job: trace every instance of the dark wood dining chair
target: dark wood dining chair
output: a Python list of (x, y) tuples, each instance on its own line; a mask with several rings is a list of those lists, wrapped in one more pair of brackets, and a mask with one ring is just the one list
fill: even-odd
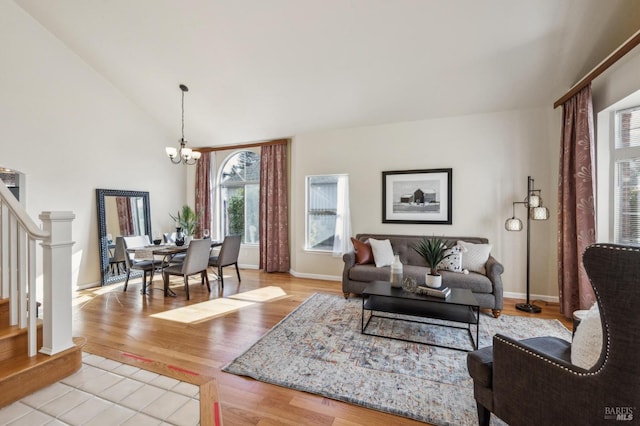
[(169, 275), (176, 275), (183, 276), (186, 295), (186, 299), (190, 300), (188, 276), (200, 274), (202, 283), (206, 283), (208, 291), (210, 292), (210, 286), (207, 274), (208, 264), (211, 246), (211, 242), (208, 240), (192, 240), (189, 244), (183, 263), (168, 266), (163, 269), (163, 275), (165, 295), (170, 294), (169, 283)]
[[(141, 294), (147, 294), (147, 275), (149, 275), (149, 286), (152, 283), (155, 270), (161, 268), (163, 264), (161, 260), (152, 259), (144, 260), (136, 260), (134, 253), (126, 252), (125, 258), (126, 276), (124, 291), (126, 292), (130, 276), (131, 270), (139, 270), (143, 272)], [(125, 251), (135, 248), (141, 248), (150, 244), (149, 238), (146, 234), (141, 236), (133, 236), (123, 237)]]
[(237, 273), (238, 281), (241, 281), (238, 263), (238, 259), (241, 242), (241, 235), (229, 235), (224, 238), (221, 248), (217, 256), (211, 256), (209, 259), (209, 266), (217, 268), (217, 275), (220, 281), (221, 288), (224, 288), (223, 267), (234, 265)]

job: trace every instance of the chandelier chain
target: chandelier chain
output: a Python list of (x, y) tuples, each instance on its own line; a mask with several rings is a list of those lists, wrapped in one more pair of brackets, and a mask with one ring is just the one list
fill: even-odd
[(179, 87), (182, 92), (181, 95), (181, 136), (179, 148), (170, 147), (166, 147), (165, 151), (171, 162), (175, 164), (193, 165), (197, 163), (201, 156), (201, 152), (192, 150), (192, 149), (186, 147), (187, 142), (184, 136), (184, 125), (185, 127), (184, 118), (185, 114), (184, 107), (184, 93), (188, 91), (188, 87), (184, 84), (180, 84)]
[(182, 119), (181, 124), (182, 122), (181, 132), (182, 136), (182, 140), (184, 140), (184, 90), (181, 91), (182, 99), (181, 105), (182, 113)]

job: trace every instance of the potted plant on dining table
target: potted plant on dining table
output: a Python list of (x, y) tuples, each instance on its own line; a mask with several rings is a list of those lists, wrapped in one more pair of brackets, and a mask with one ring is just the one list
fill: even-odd
[(196, 213), (189, 205), (183, 205), (182, 209), (175, 216), (170, 213), (170, 217), (176, 222), (177, 226), (181, 229), (185, 236), (185, 243), (188, 243), (194, 237), (195, 229), (200, 218), (201, 214), (200, 212)]

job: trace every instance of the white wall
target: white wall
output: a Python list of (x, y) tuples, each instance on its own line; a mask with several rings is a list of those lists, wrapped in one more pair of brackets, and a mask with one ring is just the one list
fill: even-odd
[[(532, 251), (532, 294), (557, 296), (555, 236), (556, 224), (557, 147), (560, 134), (558, 112), (549, 108), (507, 112), (320, 132), (294, 136), (291, 148), (291, 230), (292, 270), (295, 274), (339, 279), (342, 268), (342, 259), (304, 252), (304, 177), (311, 174), (346, 173), (350, 174), (353, 233), (366, 232), (486, 236), (494, 245), (493, 253), (505, 266), (504, 278), (506, 294), (524, 294), (526, 233), (506, 233), (503, 222), (511, 215), (511, 202), (523, 199), (526, 194), (526, 177), (532, 174), (551, 213), (551, 221), (534, 224)], [(192, 187), (183, 166), (171, 165), (164, 155), (164, 146), (177, 144), (177, 138), (143, 112), (12, 2), (0, 2), (0, 46), (3, 56), (0, 71), (0, 122), (3, 133), (0, 145), (0, 165), (26, 173), (26, 207), (34, 218), (43, 210), (72, 210), (77, 216), (73, 228), (75, 285), (88, 286), (99, 281), (95, 188), (103, 188), (150, 191), (153, 232), (171, 231), (174, 224), (168, 214), (176, 211), (188, 200), (186, 188)], [(453, 168), (453, 225), (401, 225), (381, 223), (381, 172), (387, 170)], [(518, 207), (517, 216), (525, 218), (523, 207)]]
[[(533, 176), (552, 217), (547, 222), (532, 222), (532, 265), (531, 294), (557, 298), (556, 237), (557, 162), (560, 131), (557, 111), (546, 108), (410, 122), (321, 132), (294, 136), (291, 149), (292, 272), (301, 276), (340, 277), (343, 263), (330, 255), (304, 252), (304, 231), (305, 175), (349, 173), (353, 234), (368, 232), (403, 234), (487, 237), (494, 246), (491, 253), (506, 266), (503, 278), (506, 294), (523, 295), (525, 288), (526, 232), (511, 233), (504, 230), (504, 222), (512, 213), (512, 201), (523, 201), (526, 195), (527, 176)], [(411, 225), (382, 223), (381, 190), (381, 173), (386, 170), (453, 168), (453, 225)], [(516, 207), (516, 215), (525, 221), (526, 211), (522, 205)]]
[(171, 165), (164, 155), (164, 145), (177, 145), (177, 135), (170, 135), (161, 123), (155, 122), (122, 94), (12, 2), (0, 2), (0, 50), (3, 56), (0, 71), (0, 122), (0, 166), (18, 170), (26, 175), (26, 208), (36, 220), (42, 210), (71, 210), (77, 215), (73, 224), (75, 285), (83, 286), (98, 283), (100, 279), (95, 188), (150, 191), (153, 232), (171, 229), (173, 222), (168, 215), (184, 203), (185, 174), (181, 166)]

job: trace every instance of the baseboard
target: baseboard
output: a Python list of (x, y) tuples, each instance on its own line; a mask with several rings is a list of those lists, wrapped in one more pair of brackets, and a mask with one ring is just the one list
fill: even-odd
[[(97, 281), (88, 283), (81, 284), (77, 284), (76, 286), (76, 290), (83, 290), (91, 288), (100, 287), (101, 287), (101, 283), (100, 281)], [(124, 283), (124, 279), (122, 282)]]
[[(333, 281), (341, 281), (343, 276), (338, 276), (318, 274), (304, 273), (298, 272), (292, 269), (290, 269), (289, 273), (296, 278), (302, 278), (322, 280)], [(530, 300), (532, 301), (539, 300), (554, 303), (559, 303), (559, 296), (554, 296), (535, 294), (530, 294)], [(520, 299), (526, 299), (526, 293), (504, 292), (503, 296), (507, 298)], [(88, 283), (76, 286), (76, 289), (81, 290), (91, 288), (100, 287), (100, 282), (95, 282), (91, 283)], [(239, 268), (244, 269), (259, 270), (259, 266), (252, 264), (239, 264)]]
[(258, 270), (260, 268), (256, 265), (252, 264), (238, 264), (239, 268), (242, 269)]
[[(552, 296), (536, 294), (530, 294), (530, 301), (532, 302), (538, 300), (546, 302), (555, 303), (559, 303), (559, 296)], [(502, 296), (506, 298), (521, 299), (526, 299), (526, 293), (504, 292)]]
[(290, 269), (289, 273), (293, 276), (299, 278), (303, 278), (323, 280), (332, 281), (340, 281), (342, 280), (342, 276), (323, 275), (319, 274), (313, 274), (296, 272), (295, 270), (291, 269)]

